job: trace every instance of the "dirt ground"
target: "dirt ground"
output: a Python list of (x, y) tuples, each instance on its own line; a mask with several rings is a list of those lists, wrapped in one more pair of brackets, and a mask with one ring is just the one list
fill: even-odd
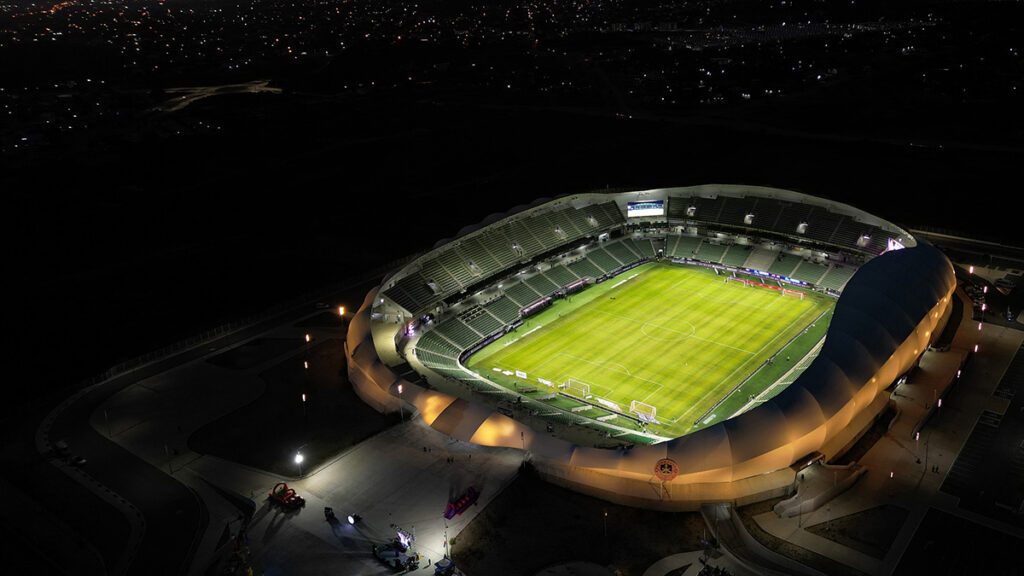
[(884, 505), (878, 507), (810, 526), (804, 528), (809, 532), (832, 540), (843, 545), (882, 560), (888, 551), (894, 539), (902, 527), (908, 514), (907, 510), (901, 507), (892, 505)]
[[(303, 473), (311, 471), (346, 448), (350, 447), (398, 422), (399, 418), (379, 414), (358, 398), (347, 379), (342, 339), (329, 339), (318, 343), (309, 349), (286, 358), (259, 375), (266, 384), (266, 392), (253, 402), (198, 430), (189, 440), (189, 447), (197, 452), (212, 454), (287, 477), (299, 476), (299, 471), (293, 459), (295, 452), (301, 450), (304, 457)], [(308, 396), (304, 404), (301, 399), (303, 392)], [(309, 369), (304, 368), (304, 362), (309, 362)]]
[(549, 565), (575, 560), (586, 560), (619, 569), (623, 576), (639, 576), (655, 561), (672, 554), (700, 549), (699, 541), (706, 528), (698, 512), (660, 512), (617, 505), (567, 490), (544, 482), (528, 466), (458, 537), (452, 549), (455, 562), (466, 574), (500, 574), (510, 576), (530, 576)]
[(754, 520), (755, 516), (771, 510), (782, 498), (776, 498), (738, 508), (736, 510), (748, 532), (759, 542), (770, 550), (786, 556), (831, 576), (865, 576), (861, 572), (816, 553), (778, 538), (762, 530)]

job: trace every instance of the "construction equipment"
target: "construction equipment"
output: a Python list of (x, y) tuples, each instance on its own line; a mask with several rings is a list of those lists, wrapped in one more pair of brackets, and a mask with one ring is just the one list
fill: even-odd
[(305, 505), (305, 499), (297, 495), (295, 491), (287, 486), (285, 482), (278, 482), (268, 496), (270, 500), (290, 509), (296, 509)]

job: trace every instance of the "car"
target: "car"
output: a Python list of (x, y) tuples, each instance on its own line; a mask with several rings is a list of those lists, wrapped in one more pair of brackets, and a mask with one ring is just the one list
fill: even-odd
[(80, 467), (84, 466), (87, 462), (87, 459), (81, 456), (76, 456), (71, 459), (70, 462), (73, 466)]

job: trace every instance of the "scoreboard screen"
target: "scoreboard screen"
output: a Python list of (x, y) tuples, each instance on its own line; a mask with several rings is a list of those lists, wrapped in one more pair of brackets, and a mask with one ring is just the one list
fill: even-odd
[(627, 217), (640, 217), (663, 216), (665, 213), (663, 200), (650, 201), (627, 202)]

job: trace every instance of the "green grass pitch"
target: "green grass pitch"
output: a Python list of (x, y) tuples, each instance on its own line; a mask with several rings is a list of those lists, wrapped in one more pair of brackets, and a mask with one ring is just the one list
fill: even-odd
[(560, 302), (467, 360), (469, 369), (509, 386), (513, 378), (491, 378), (495, 369), (526, 372), (527, 379), (514, 379), (520, 384), (538, 385), (538, 377), (560, 385), (571, 379), (589, 384), (591, 394), (618, 405), (626, 413), (634, 399), (656, 407), (660, 434), (679, 436), (693, 430), (696, 421), (776, 352), (834, 305), (834, 300), (809, 292), (802, 300), (782, 296), (778, 290), (725, 282), (723, 277), (704, 269), (655, 263), (644, 265)]

